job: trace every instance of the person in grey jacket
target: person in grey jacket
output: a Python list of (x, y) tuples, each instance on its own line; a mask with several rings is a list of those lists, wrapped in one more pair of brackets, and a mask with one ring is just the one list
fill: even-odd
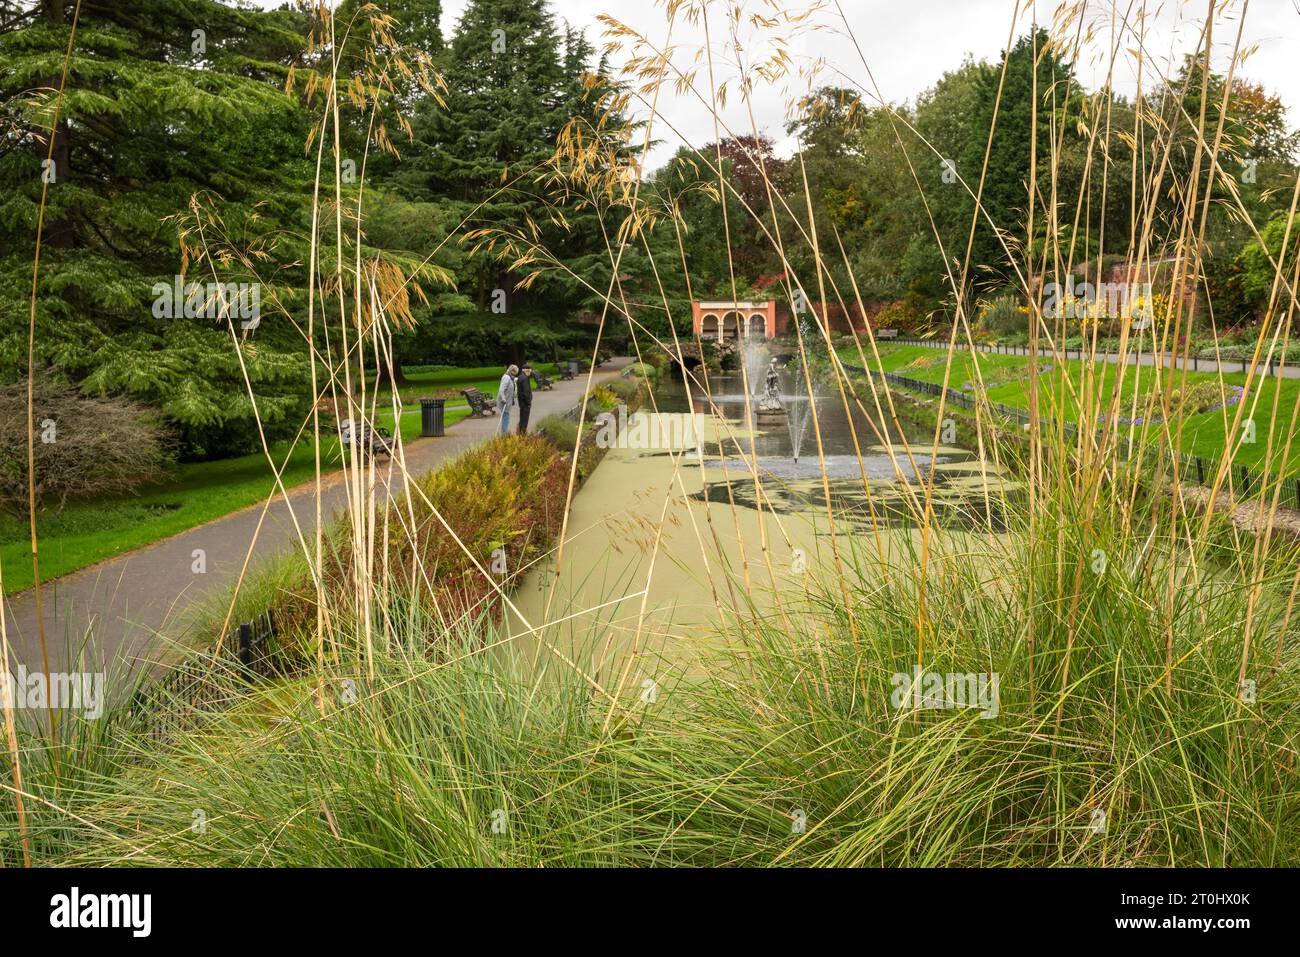
[(506, 370), (502, 377), (497, 394), (497, 405), (500, 415), (500, 434), (509, 434), (511, 410), (516, 404), (517, 388), (515, 377), (520, 373), (516, 365), (511, 364)]

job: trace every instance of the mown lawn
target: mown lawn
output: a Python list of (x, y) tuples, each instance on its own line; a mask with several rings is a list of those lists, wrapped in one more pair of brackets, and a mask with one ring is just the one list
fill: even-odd
[[(264, 500), (275, 488), (271, 467), (262, 452), (236, 458), (180, 465), (165, 480), (126, 497), (90, 502), (70, 502), (61, 512), (49, 507), (38, 514), (38, 527), (42, 580), (49, 580), (182, 532)], [(501, 372), (493, 367), (409, 373), (411, 384), (400, 388), (404, 407), (400, 432), (405, 443), (418, 437), (420, 430), (419, 397), (442, 389), (476, 387), (494, 397)], [(31, 587), (32, 579), (27, 520), (0, 513), (0, 560), (6, 595)], [(309, 439), (296, 447), (283, 472), (284, 485), (290, 487), (312, 480), (316, 469)], [(337, 438), (323, 438), (322, 470), (336, 470), (341, 462)], [(469, 411), (463, 399), (448, 399), (444, 416), (447, 426), (467, 416)], [(391, 403), (387, 390), (382, 390), (376, 422), (392, 432), (393, 412), (382, 408)], [(271, 448), (277, 463), (283, 462), (290, 445), (284, 441)]]
[[(1039, 367), (1053, 367), (1040, 375), (1040, 412), (1062, 412), (1066, 421), (1079, 421), (1079, 400), (1085, 386), (1107, 406), (1117, 387), (1120, 391), (1119, 416), (1126, 418), (1145, 417), (1147, 396), (1158, 386), (1163, 389), (1172, 375), (1175, 392), (1183, 385), (1183, 371), (1099, 362), (1090, 364), (1072, 358), (1063, 364), (1069, 380), (1049, 357), (1041, 357)], [(1236, 445), (1234, 464), (1281, 470), (1281, 449), (1286, 449), (1292, 412), (1300, 394), (1300, 380), (1256, 377), (1243, 418), (1255, 422), (1255, 442)], [(1028, 374), (1029, 357), (957, 350), (953, 354), (947, 385), (957, 391), (983, 382), (989, 401), (1027, 410), (1030, 402)], [(1176, 406), (1169, 427), (1152, 421), (1137, 425), (1120, 424), (1119, 429), (1136, 433), (1134, 439), (1150, 443), (1174, 441), (1183, 452), (1209, 458), (1221, 457), (1228, 445), (1226, 438), (1237, 408), (1233, 406), (1185, 416), (1180, 432), (1176, 432)], [(942, 385), (948, 360), (947, 350), (928, 347), (880, 345), (882, 370)], [(1203, 383), (1217, 391), (1245, 385), (1245, 375), (1186, 371), (1186, 383), (1189, 390)], [(1273, 462), (1266, 463), (1269, 429), (1275, 405), (1280, 402), (1273, 439)], [(862, 365), (856, 348), (839, 349), (840, 360), (852, 365)], [(1291, 461), (1285, 470), (1289, 474), (1300, 472), (1300, 462)], [(1087, 405), (1098, 408), (1095, 399)], [(1300, 448), (1291, 458), (1300, 457)]]

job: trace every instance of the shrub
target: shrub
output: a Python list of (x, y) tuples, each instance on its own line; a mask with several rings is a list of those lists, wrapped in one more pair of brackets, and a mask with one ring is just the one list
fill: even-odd
[[(1197, 356), (1201, 359), (1214, 361), (1219, 360), (1225, 360), (1235, 362), (1248, 361), (1254, 356), (1255, 346), (1254, 342), (1245, 344), (1230, 343), (1226, 344), (1211, 342), (1197, 349)], [(1267, 356), (1267, 352), (1261, 352), (1261, 364)], [(1274, 361), (1278, 358), (1275, 354)]]
[(556, 446), (561, 453), (567, 454), (572, 451), (577, 442), (578, 434), (578, 424), (560, 415), (551, 415), (541, 420), (535, 428), (536, 433), (542, 436)]
[(661, 370), (671, 365), (673, 361), (672, 357), (666, 352), (656, 349), (651, 349), (643, 352), (642, 357), (643, 361), (655, 369), (656, 371)]
[(414, 558), (435, 583), (439, 595), (449, 599), (452, 607), (477, 607), (493, 590), (425, 502), (426, 497), (473, 556), (484, 566), (491, 564), (494, 550), (504, 548), (509, 578), (539, 555), (558, 532), (564, 505), (568, 471), (552, 445), (540, 436), (509, 435), (493, 438), (418, 480), (421, 492), (410, 500), (416, 530), (414, 536), (399, 522), (391, 530), (389, 568), (410, 568)]
[(1023, 331), (1027, 328), (1028, 320), (1027, 314), (1018, 304), (1014, 296), (1000, 296), (983, 304), (980, 313), (979, 321), (982, 328), (995, 333), (1002, 333)]
[[(414, 481), (418, 490), (400, 503), (393, 503), (389, 516), (376, 519), (379, 525), (385, 524), (386, 555), (375, 560), (384, 568), (410, 575), (414, 569), (432, 586), (432, 607), (439, 614), (499, 615), (493, 584), (482, 576), (478, 566), (492, 567), (498, 548), (504, 551), (503, 587), (544, 553), (558, 534), (566, 500), (569, 468), (552, 443), (538, 434), (496, 436)], [(277, 623), (300, 640), (312, 636), (316, 611), (316, 592), (307, 567), (297, 567), (298, 581), (291, 583), (293, 568), (282, 577), (270, 607)], [(344, 607), (349, 599), (359, 551), (354, 547), (355, 528), (346, 520), (336, 523), (325, 540), (327, 555), (322, 562), (323, 587), (331, 607)], [(308, 646), (301, 643), (296, 654), (305, 662)], [(410, 600), (424, 603), (427, 595)]]
[(588, 396), (588, 400), (594, 403), (598, 411), (611, 411), (617, 408), (619, 401), (618, 396), (606, 385), (601, 385), (592, 389)]
[(637, 362), (629, 365), (624, 375), (629, 376), (639, 376), (645, 378), (653, 379), (657, 376), (659, 371), (657, 367), (644, 363)]
[(872, 326), (876, 329), (898, 329), (904, 332), (911, 331), (916, 323), (916, 313), (904, 299), (898, 299), (888, 304), (877, 313), (872, 320)]
[(603, 384), (603, 387), (607, 389), (615, 395), (620, 401), (627, 402), (634, 398), (639, 391), (639, 387), (637, 383), (626, 379), (615, 379)]
[[(102, 398), (84, 395), (73, 385), (38, 377), (34, 385), (33, 403), (35, 436), (36, 496), (39, 505), (57, 499), (60, 509), (69, 498), (99, 497), (125, 493), (160, 475), (171, 461), (174, 452), (170, 435), (147, 408), (123, 398)], [(0, 508), (26, 515), (28, 500), (27, 386), (25, 381), (0, 387)]]
[(1181, 406), (1182, 415), (1196, 415), (1218, 406), (1224, 401), (1224, 395), (1219, 382), (1203, 381), (1188, 385), (1185, 393), (1180, 389), (1174, 389), (1171, 395), (1170, 408), (1176, 415)]

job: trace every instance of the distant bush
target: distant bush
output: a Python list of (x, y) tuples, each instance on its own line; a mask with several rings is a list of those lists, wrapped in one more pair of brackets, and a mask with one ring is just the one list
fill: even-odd
[[(1211, 360), (1229, 360), (1234, 362), (1247, 361), (1253, 357), (1255, 352), (1255, 343), (1221, 343), (1210, 342), (1200, 346), (1196, 354), (1200, 359)], [(1268, 355), (1267, 349), (1260, 351), (1260, 360), (1261, 364)], [(1273, 361), (1278, 361), (1280, 352), (1274, 351)]]
[(643, 361), (657, 370), (661, 370), (671, 365), (673, 361), (672, 357), (666, 352), (655, 349), (651, 349), (643, 352), (642, 357)]
[(917, 314), (905, 299), (898, 299), (888, 304), (875, 315), (872, 320), (872, 326), (876, 329), (896, 329), (906, 332), (913, 329), (917, 321)]
[(578, 432), (578, 427), (577, 423), (559, 415), (551, 415), (541, 420), (535, 427), (535, 431), (556, 446), (559, 451), (566, 454), (572, 451), (577, 442)]
[(608, 385), (603, 384), (592, 389), (588, 396), (588, 400), (593, 403), (599, 411), (611, 411), (618, 407), (619, 401), (618, 397)]
[(979, 316), (980, 328), (997, 333), (1006, 333), (1022, 331), (1027, 328), (1028, 315), (1019, 305), (1014, 296), (1000, 296), (982, 305)]
[(1176, 412), (1181, 408), (1183, 415), (1195, 415), (1209, 410), (1222, 404), (1224, 400), (1224, 393), (1218, 382), (1203, 381), (1189, 385), (1186, 390), (1178, 389), (1173, 390), (1170, 400), (1170, 408)]
[(657, 367), (644, 363), (631, 363), (624, 374), (628, 376), (638, 376), (652, 379), (656, 377), (659, 371)]
[[(82, 394), (75, 386), (40, 377), (35, 382), (33, 400), (34, 429), (35, 489), (38, 507), (57, 500), (60, 510), (68, 499), (120, 495), (158, 477), (172, 461), (174, 451), (170, 435), (147, 408), (127, 399), (94, 397)], [(28, 501), (28, 473), (27, 386), (25, 381), (0, 387), (0, 507), (17, 514), (26, 514)]]
[(602, 385), (612, 392), (620, 400), (626, 402), (635, 396), (639, 390), (638, 384), (628, 379), (620, 379), (612, 379)]

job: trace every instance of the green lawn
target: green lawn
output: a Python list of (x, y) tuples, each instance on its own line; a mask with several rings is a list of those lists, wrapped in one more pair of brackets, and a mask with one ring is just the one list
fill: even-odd
[[(1072, 359), (1064, 362), (1073, 389), (1056, 368), (1040, 377), (1042, 412), (1062, 410), (1067, 421), (1078, 422), (1078, 398), (1086, 377), (1091, 376), (1090, 388), (1108, 400), (1120, 388), (1120, 417), (1144, 416), (1146, 398), (1158, 382), (1155, 367), (1083, 362)], [(948, 380), (949, 387), (961, 391), (966, 383), (976, 384), (982, 376), (989, 401), (1023, 409), (1029, 408), (1028, 357), (990, 353), (972, 353), (958, 349), (954, 354)], [(1274, 440), (1274, 471), (1280, 466), (1279, 447), (1286, 447), (1291, 414), (1300, 393), (1300, 379), (1256, 378), (1243, 418), (1254, 419), (1256, 442), (1239, 445), (1233, 459), (1236, 464), (1261, 468), (1265, 463), (1269, 425), (1275, 403), (1281, 401)], [(1212, 410), (1185, 417), (1178, 443), (1182, 452), (1210, 458), (1221, 457), (1227, 445), (1225, 437), (1237, 408), (1231, 405), (1225, 410)], [(942, 385), (947, 359), (947, 350), (920, 346), (880, 346), (882, 370)], [(1217, 389), (1221, 380), (1225, 389), (1245, 384), (1245, 375), (1187, 371), (1186, 379), (1189, 389), (1203, 382)], [(1166, 441), (1165, 427), (1155, 422), (1141, 425), (1121, 425), (1120, 429), (1135, 431), (1142, 441), (1153, 443)], [(1161, 370), (1161, 388), (1172, 374), (1175, 391), (1182, 383), (1182, 370)], [(850, 348), (838, 351), (843, 362), (854, 365), (862, 364), (856, 349)], [(1291, 462), (1288, 473), (1300, 472), (1300, 462)], [(1045, 356), (1039, 360), (1040, 366), (1055, 364)], [(1136, 414), (1131, 405), (1134, 392), (1137, 396)]]
[[(71, 502), (60, 512), (47, 508), (37, 515), (42, 579), (48, 580), (174, 535), (264, 500), (274, 489), (273, 473), (264, 455), (259, 453), (232, 459), (179, 465), (166, 480), (123, 498), (91, 502)], [(419, 398), (436, 390), (476, 387), (494, 397), (501, 372), (495, 367), (410, 373), (411, 383), (399, 389), (404, 407), (400, 432), (405, 443), (418, 437), (420, 430)], [(3, 571), (5, 594), (12, 594), (33, 584), (27, 521), (0, 513), (0, 567)], [(314, 479), (314, 455), (309, 441), (299, 443), (282, 474), (286, 488)], [(322, 470), (336, 470), (341, 461), (336, 437), (323, 438)], [(447, 426), (467, 416), (470, 411), (462, 399), (448, 399), (445, 416)], [(384, 389), (375, 422), (392, 431), (393, 412), (382, 408), (392, 402)], [(277, 463), (283, 462), (289, 445), (286, 441), (271, 448)]]
[[(398, 389), (404, 405), (418, 407), (418, 397), (434, 392), (457, 391), (474, 386), (490, 397), (495, 397), (504, 370), (502, 366), (472, 368), (444, 369), (433, 371), (406, 371), (406, 377), (411, 381)], [(545, 373), (553, 379), (558, 379), (559, 373), (555, 363), (535, 363), (534, 369)], [(392, 391), (386, 387), (380, 390), (385, 399)], [(463, 401), (457, 396), (452, 396), (449, 401)], [(370, 377), (369, 384), (373, 389), (374, 378)]]

